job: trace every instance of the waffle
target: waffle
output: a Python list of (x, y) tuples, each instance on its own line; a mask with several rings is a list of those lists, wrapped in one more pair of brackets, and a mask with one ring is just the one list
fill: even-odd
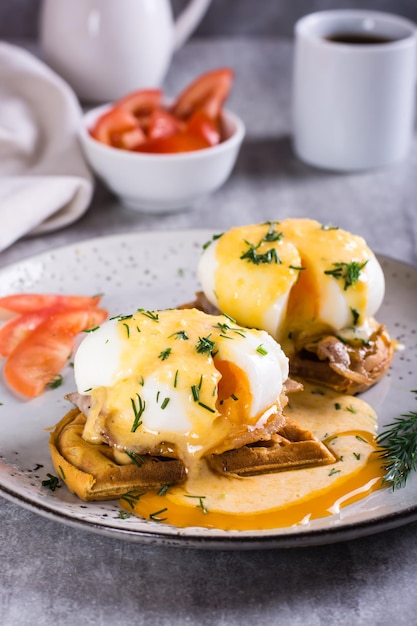
[(83, 440), (82, 434), (86, 420), (83, 414), (77, 409), (73, 409), (59, 422), (50, 436), (50, 451), (55, 470), (64, 481), (71, 492), (75, 493), (78, 497), (86, 501), (97, 500), (109, 500), (117, 498), (133, 489), (157, 489), (169, 483), (179, 483), (185, 480), (186, 473), (184, 465), (177, 459), (158, 457), (152, 457), (148, 455), (135, 455), (135, 462), (123, 465), (119, 464), (114, 457), (114, 451), (106, 444), (91, 444)]
[[(135, 455), (136, 462), (120, 465), (115, 458), (113, 449), (106, 444), (92, 444), (83, 440), (82, 434), (86, 420), (83, 414), (77, 409), (73, 409), (56, 426), (50, 437), (50, 448), (53, 464), (58, 475), (63, 479), (70, 491), (85, 501), (115, 499), (132, 490), (146, 490), (157, 489), (167, 484), (179, 484), (186, 479), (186, 468), (179, 459), (146, 455)], [(284, 426), (273, 436), (272, 440), (248, 445), (216, 455), (211, 455), (205, 459), (210, 467), (215, 473), (246, 476), (301, 468), (332, 463), (337, 461), (324, 444), (317, 440), (310, 432), (303, 429), (293, 420), (287, 418)]]
[(326, 446), (315, 437), (311, 432), (300, 427), (296, 421), (287, 418), (285, 424), (270, 440), (247, 445), (241, 448), (225, 452), (219, 455), (212, 455), (206, 459), (211, 469), (217, 473), (238, 475), (243, 477), (275, 472), (299, 469), (309, 467), (325, 465), (334, 463), (336, 459)]

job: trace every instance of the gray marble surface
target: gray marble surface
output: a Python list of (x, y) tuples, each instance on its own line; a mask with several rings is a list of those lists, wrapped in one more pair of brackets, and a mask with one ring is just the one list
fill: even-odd
[[(118, 622), (155, 625), (212, 624), (232, 626), (247, 622), (276, 625), (407, 625), (415, 622), (417, 607), (416, 584), (417, 540), (415, 523), (368, 537), (331, 545), (282, 550), (210, 551), (136, 544), (81, 531), (44, 518), (6, 500), (0, 498), (0, 623), (5, 626), (110, 625)], [(231, 65), (236, 69), (236, 80), (229, 106), (243, 117), (248, 132), (236, 167), (229, 181), (196, 211), (154, 217), (140, 214), (123, 207), (99, 184), (91, 208), (81, 220), (66, 229), (44, 236), (22, 240), (0, 255), (0, 267), (53, 247), (110, 233), (207, 227), (219, 231), (232, 225), (293, 216), (310, 216), (363, 234), (375, 250), (417, 266), (416, 236), (417, 144), (405, 162), (383, 170), (352, 175), (332, 174), (315, 170), (295, 160), (291, 148), (291, 75), (292, 43), (288, 40), (249, 40), (239, 39), (195, 40), (177, 54), (166, 81), (167, 92), (176, 92), (199, 72), (214, 66)]]

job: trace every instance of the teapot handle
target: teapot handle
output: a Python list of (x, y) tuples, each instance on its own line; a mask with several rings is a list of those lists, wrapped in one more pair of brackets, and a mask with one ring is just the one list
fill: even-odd
[(211, 2), (211, 0), (191, 0), (189, 3), (178, 16), (175, 22), (174, 39), (173, 49), (178, 50), (187, 40), (198, 25), (203, 17)]

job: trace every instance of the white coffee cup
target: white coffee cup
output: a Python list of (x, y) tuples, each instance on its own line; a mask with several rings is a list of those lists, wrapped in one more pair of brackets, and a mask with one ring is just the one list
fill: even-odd
[[(308, 164), (331, 170), (352, 171), (379, 167), (400, 161), (408, 155), (413, 135), (415, 106), (417, 51), (416, 25), (405, 18), (380, 12), (354, 9), (324, 11), (311, 14), (300, 19), (295, 25), (295, 47), (293, 97), (293, 144), (296, 155)], [(349, 36), (361, 39), (359, 43), (348, 43)], [(372, 38), (378, 38), (377, 42), (365, 43)]]

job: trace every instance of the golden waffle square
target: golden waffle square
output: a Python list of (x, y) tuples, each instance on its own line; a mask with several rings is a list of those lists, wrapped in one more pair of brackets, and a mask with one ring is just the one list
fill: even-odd
[(92, 444), (83, 440), (82, 434), (86, 420), (83, 414), (77, 409), (73, 409), (59, 422), (51, 434), (49, 442), (52, 460), (58, 476), (63, 479), (70, 491), (85, 501), (114, 499), (134, 489), (157, 489), (167, 484), (179, 483), (185, 480), (186, 474), (184, 464), (177, 459), (158, 457), (152, 457), (148, 455), (135, 455), (135, 462), (124, 465), (119, 464), (114, 458), (113, 450), (106, 444)]
[(325, 465), (335, 463), (336, 459), (326, 446), (309, 431), (300, 427), (296, 421), (287, 418), (284, 426), (269, 440), (246, 445), (238, 449), (230, 450), (218, 455), (214, 454), (207, 458), (210, 469), (218, 473), (236, 475), (241, 477)]

